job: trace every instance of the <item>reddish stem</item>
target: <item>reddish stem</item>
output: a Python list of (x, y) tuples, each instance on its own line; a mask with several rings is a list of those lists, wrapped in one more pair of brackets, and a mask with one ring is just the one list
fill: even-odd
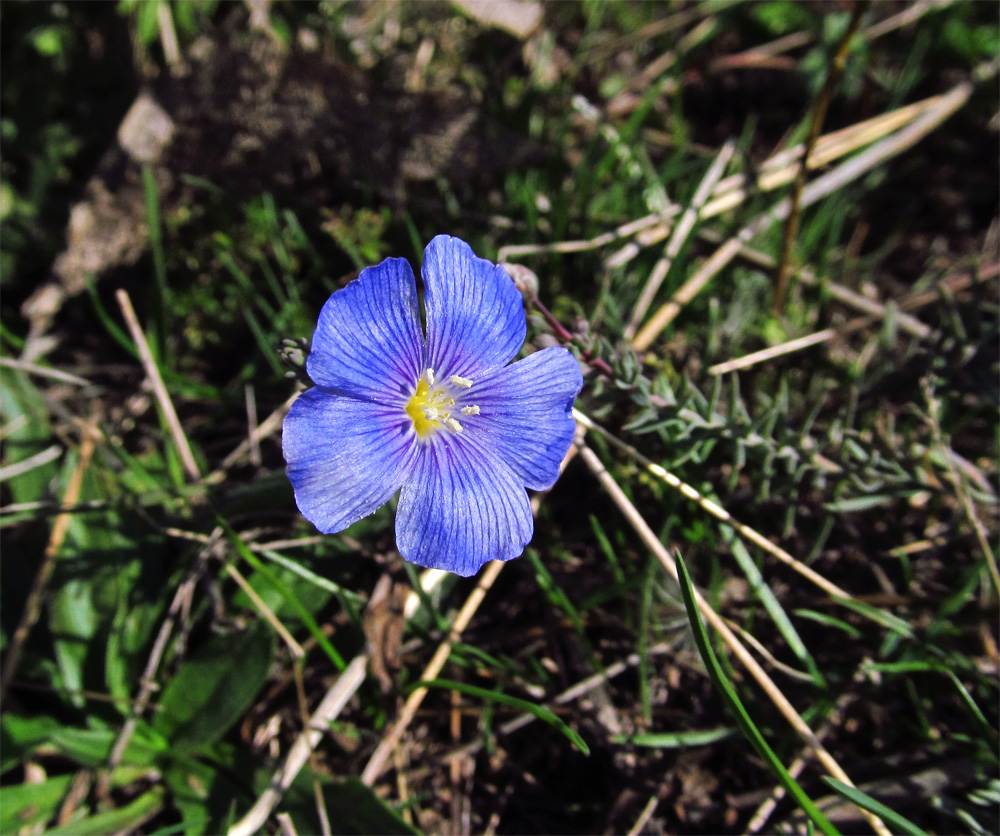
[[(568, 343), (574, 341), (574, 335), (564, 327), (536, 296), (531, 300), (546, 321), (555, 336), (564, 343)], [(596, 357), (588, 350), (582, 350), (581, 355), (585, 362), (594, 369), (609, 377), (615, 377), (614, 372), (607, 362), (600, 358)]]

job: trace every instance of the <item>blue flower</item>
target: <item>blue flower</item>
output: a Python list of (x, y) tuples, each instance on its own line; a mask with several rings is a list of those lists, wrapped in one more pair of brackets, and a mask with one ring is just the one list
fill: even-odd
[(304, 392), (293, 404), (283, 424), (283, 451), (298, 508), (322, 533), (338, 532), (375, 511), (401, 489), (396, 518), (396, 538), (399, 552), (410, 562), (470, 576), (489, 560), (508, 560), (519, 556), (533, 535), (533, 520), (526, 489), (540, 490), (552, 487), (576, 429), (570, 411), (583, 382), (578, 363), (565, 348), (549, 347), (510, 365), (524, 342), (526, 327), (521, 295), (503, 268), (476, 256), (465, 241), (441, 234), (428, 243), (421, 272), (425, 286), (426, 340), (421, 326), (415, 277), (406, 259), (391, 258), (363, 270), (358, 278), (331, 296), (321, 311), (306, 369), (317, 386)]

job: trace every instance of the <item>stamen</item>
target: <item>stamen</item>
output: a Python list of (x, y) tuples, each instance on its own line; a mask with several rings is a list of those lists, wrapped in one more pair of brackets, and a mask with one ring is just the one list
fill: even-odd
[(436, 383), (436, 376), (433, 369), (425, 368), (419, 377), (414, 391), (405, 407), (406, 413), (413, 422), (414, 429), (420, 438), (424, 439), (443, 429), (456, 433), (463, 432), (462, 424), (452, 416), (460, 411), (464, 415), (479, 415), (479, 406), (462, 407), (456, 404), (457, 389), (466, 390), (472, 387), (473, 380), (456, 375), (451, 377), (449, 383)]

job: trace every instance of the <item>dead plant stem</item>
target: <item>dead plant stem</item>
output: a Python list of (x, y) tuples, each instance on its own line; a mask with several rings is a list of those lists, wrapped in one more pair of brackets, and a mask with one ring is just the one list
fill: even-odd
[[(8, 689), (20, 663), (26, 641), (39, 618), (58, 555), (68, 532), (72, 514), (64, 509), (55, 519), (40, 565), (27, 598), (21, 618), (11, 640), (0, 677), (0, 703), (4, 700)], [(67, 510), (77, 503), (82, 487), (84, 475), (91, 462), (99, 432), (94, 414), (81, 428), (81, 441), (77, 461), (62, 498), (62, 507)]]
[(809, 158), (819, 136), (834, 89), (845, 66), (850, 46), (868, 4), (860, 0), (854, 0), (849, 24), (831, 61), (826, 78), (814, 106), (808, 135), (792, 191), (790, 207), (785, 223), (784, 235), (780, 260), (774, 282), (774, 293), (772, 303), (772, 313), (777, 316), (782, 312), (789, 285), (793, 246), (798, 235), (802, 193), (806, 183)]

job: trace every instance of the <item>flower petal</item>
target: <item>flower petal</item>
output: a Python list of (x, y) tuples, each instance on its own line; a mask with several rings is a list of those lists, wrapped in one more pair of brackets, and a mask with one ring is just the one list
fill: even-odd
[(464, 576), (474, 575), (489, 560), (509, 560), (520, 555), (533, 534), (533, 521), (527, 493), (512, 471), (489, 451), (468, 443), (459, 435), (440, 435), (431, 442), (420, 446), (413, 473), (404, 485), (397, 510), (396, 527), (397, 546), (405, 559), (422, 566), (442, 569)]
[(322, 309), (312, 343), (312, 352), (307, 361), (307, 372), (318, 385), (356, 396), (395, 403), (409, 396), (423, 368), (423, 346), (415, 281), (412, 269), (404, 258), (388, 258), (379, 265), (362, 270), (359, 277), (332, 295)]
[(534, 353), (475, 383), (466, 396), (467, 401), (479, 406), (479, 415), (463, 417), (462, 422), (466, 432), (484, 446), (490, 445), (529, 489), (541, 490), (551, 488), (559, 474), (559, 466), (575, 435), (575, 422), (572, 416), (573, 403), (583, 384), (582, 375), (577, 361), (569, 351), (560, 347), (550, 347)]
[(296, 503), (302, 514), (324, 533), (340, 531), (376, 510), (397, 491), (413, 468), (417, 442), (411, 421), (402, 409), (342, 396), (318, 387), (307, 390), (293, 403), (283, 425), (282, 446), (289, 478), (293, 485)]
[(455, 375), (473, 379), (504, 365), (516, 356), (525, 338), (526, 328), (522, 298), (513, 282), (502, 267), (476, 256), (469, 245), (459, 239), (446, 235), (437, 235), (426, 247), (421, 272), (426, 286), (425, 303), (427, 327), (428, 364), (442, 379)]

